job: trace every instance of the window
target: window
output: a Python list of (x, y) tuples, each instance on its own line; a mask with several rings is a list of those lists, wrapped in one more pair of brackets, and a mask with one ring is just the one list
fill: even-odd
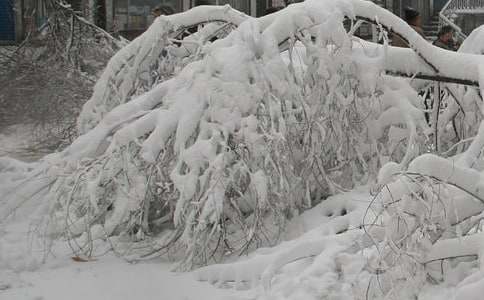
[(46, 6), (45, 1), (39, 0), (27, 0), (23, 2), (23, 16), (26, 33), (27, 32), (34, 30), (44, 25), (47, 20), (47, 10)]
[(114, 25), (116, 31), (139, 30), (145, 30), (153, 21), (152, 11), (156, 6), (165, 5), (172, 7), (176, 12), (180, 12), (182, 9), (182, 0), (117, 0), (113, 1), (114, 11)]
[(250, 10), (250, 0), (218, 0), (219, 3), (217, 4), (222, 5), (229, 4), (232, 8), (236, 9), (250, 15), (251, 11)]

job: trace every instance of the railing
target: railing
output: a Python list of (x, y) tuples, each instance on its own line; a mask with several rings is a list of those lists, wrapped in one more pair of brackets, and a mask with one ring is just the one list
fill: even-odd
[(458, 40), (460, 42), (464, 41), (467, 37), (467, 35), (463, 33), (461, 28), (457, 25), (449, 18), (446, 16), (441, 12), (439, 15), (440, 27), (447, 25), (451, 26), (454, 30)]
[(439, 13), (440, 26), (447, 25), (451, 26), (454, 30), (459, 40), (462, 41), (467, 37), (462, 31), (462, 30), (454, 21), (455, 17), (460, 13), (469, 13), (484, 12), (484, 0), (449, 0)]
[(484, 11), (484, 0), (449, 0), (445, 8), (449, 11), (453, 12), (464, 11)]

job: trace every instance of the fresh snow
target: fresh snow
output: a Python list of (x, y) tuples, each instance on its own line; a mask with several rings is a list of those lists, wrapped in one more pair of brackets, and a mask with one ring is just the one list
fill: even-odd
[[(253, 299), (258, 292), (235, 288), (221, 289), (200, 279), (200, 271), (192, 273), (182, 273), (172, 272), (177, 265), (158, 259), (154, 259), (131, 264), (123, 259), (115, 256), (110, 252), (104, 254), (102, 249), (108, 245), (100, 245), (99, 255), (86, 262), (73, 260), (74, 256), (64, 241), (58, 241), (54, 244), (45, 245), (42, 237), (36, 236), (43, 225), (43, 208), (30, 203), (20, 209), (5, 222), (0, 224), (0, 300), (61, 300), (65, 299), (80, 300), (129, 300), (137, 298), (145, 300), (155, 299), (192, 300), (204, 299), (209, 300), (231, 300)], [(366, 187), (351, 193), (339, 195), (326, 201), (296, 218), (288, 226), (286, 239), (292, 239), (306, 232), (311, 236), (315, 234), (314, 229), (324, 225), (328, 220), (346, 212), (349, 226), (356, 226), (361, 217), (362, 208), (366, 206), (369, 199)], [(277, 248), (282, 249), (290, 249), (298, 244), (287, 242)], [(262, 249), (257, 251), (261, 253), (274, 250)], [(260, 192), (264, 193), (261, 186)]]
[[(99, 245), (99, 254), (90, 261), (75, 261), (71, 250), (65, 241), (58, 241), (53, 244), (48, 243), (48, 238), (42, 235), (42, 226), (45, 226), (43, 215), (45, 214), (43, 205), (29, 203), (18, 209), (14, 215), (0, 223), (0, 300), (9, 300), (130, 300), (134, 299), (153, 300), (163, 299), (184, 300), (191, 300), (208, 299), (206, 300), (240, 299), (234, 291), (218, 289), (210, 284), (197, 281), (194, 275), (190, 273), (178, 273), (173, 271), (177, 264), (160, 259), (144, 261), (137, 263), (129, 263), (124, 259), (116, 256), (111, 252), (102, 249), (108, 249), (109, 245)], [(12, 141), (1, 138), (0, 143), (6, 141)]]
[[(484, 184), (481, 151), (484, 144), (484, 125), (479, 126), (483, 110), (478, 88), (447, 86), (447, 90), (458, 97), (445, 97), (449, 109), (440, 115), (440, 106), (431, 113), (430, 126), (425, 118), (423, 102), (410, 81), (383, 75), (384, 70), (409, 75), (417, 73), (471, 81), (484, 87), (484, 58), (480, 55), (481, 28), (474, 32), (458, 54), (433, 47), (400, 19), (366, 0), (308, 0), (266, 17), (254, 19), (226, 7), (200, 7), (182, 14), (158, 18), (147, 32), (120, 51), (110, 62), (78, 120), (81, 136), (62, 152), (50, 154), (38, 162), (24, 163), (8, 158), (0, 158), (0, 189), (5, 192), (0, 202), (0, 299), (8, 299), (242, 299), (280, 300), (299, 299), (443, 299), (479, 299), (484, 289), (483, 261), (484, 247), (480, 223), (484, 216)], [(146, 259), (134, 264), (110, 244), (129, 235), (134, 249), (148, 230), (149, 197), (153, 186), (170, 201), (155, 209), (160, 224), (169, 219), (179, 234), (173, 259), (183, 262), (175, 265), (156, 259)], [(346, 34), (342, 22), (344, 16), (366, 18), (398, 32), (409, 41), (412, 49), (401, 49), (364, 42)], [(193, 45), (183, 53), (166, 46), (179, 30), (208, 21), (226, 23), (239, 27), (225, 38), (209, 44), (201, 41), (219, 26), (207, 26), (197, 39), (186, 38)], [(143, 74), (155, 68), (159, 58), (172, 55), (176, 57), (171, 78), (152, 83)], [(181, 274), (169, 272), (174, 266), (187, 269), (205, 264), (217, 232), (224, 247), (218, 262)], [(277, 238), (250, 246), (252, 241), (272, 232), (281, 218), (287, 225)], [(463, 131), (467, 148), (452, 144), (451, 129)], [(337, 162), (335, 166), (324, 165), (317, 175), (303, 177), (326, 157)], [(301, 38), (294, 48), (280, 55), (281, 48), (296, 34)], [(248, 248), (238, 257), (229, 244)], [(450, 122), (462, 110), (460, 128)], [(443, 141), (451, 144), (447, 153), (438, 152)], [(322, 202), (299, 215), (303, 208), (313, 207), (313, 200)], [(87, 250), (94, 251), (89, 259), (80, 253)], [(301, 123), (309, 129), (296, 131)], [(328, 135), (329, 125), (338, 128)], [(353, 105), (360, 111), (354, 118)]]
[(44, 266), (37, 270), (18, 273), (3, 273), (0, 278), (0, 299), (5, 300), (105, 300), (130, 300), (134, 299), (153, 300), (165, 299), (176, 300), (196, 300), (205, 299), (209, 300), (240, 299), (233, 291), (218, 289), (210, 284), (197, 281), (190, 273), (179, 274), (170, 271), (174, 266), (168, 263), (156, 262), (129, 264), (121, 259), (107, 255), (95, 261), (89, 262), (75, 262), (66, 257), (62, 260), (58, 259), (58, 265), (50, 266)]
[[(252, 260), (257, 264), (246, 269), (250, 272), (256, 271), (258, 264), (263, 277), (276, 276), (270, 289), (261, 289), (256, 285), (246, 282), (244, 278), (255, 279), (257, 274), (237, 275), (240, 282), (211, 284), (209, 279), (205, 279), (203, 269), (192, 273), (181, 273), (173, 272), (175, 265), (159, 259), (155, 259), (136, 263), (130, 263), (109, 253), (97, 256), (90, 262), (77, 262), (72, 259), (73, 255), (62, 241), (52, 247), (52, 251), (45, 263), (42, 263), (43, 251), (38, 239), (33, 238), (31, 220), (20, 215), (1, 225), (0, 250), (0, 300), (131, 300), (136, 298), (146, 300), (170, 299), (177, 300), (191, 300), (310, 299), (323, 290), (328, 289), (326, 295), (344, 299), (365, 299), (352, 297), (350, 285), (355, 283), (366, 259), (362, 256), (345, 254), (343, 244), (319, 244), (314, 242), (327, 224), (328, 219), (334, 218), (344, 210), (348, 212), (348, 225), (356, 226), (365, 208), (371, 200), (368, 189), (363, 187), (351, 192), (332, 197), (314, 208), (305, 212), (289, 224), (286, 236), (289, 240), (273, 249), (260, 249), (250, 256), (262, 258), (258, 260), (242, 257), (239, 262), (230, 266), (233, 272), (244, 272), (244, 268)], [(419, 300), (436, 300), (460, 295), (456, 299), (480, 299), (476, 293), (483, 285), (484, 276), (477, 272), (477, 265), (468, 263), (466, 268), (449, 269), (449, 281), (437, 287), (427, 287), (422, 289)], [(307, 266), (311, 264), (311, 256), (280, 267), (272, 263), (272, 272), (264, 268), (273, 253), (287, 253), (279, 257), (285, 260), (295, 254), (298, 258), (302, 254), (321, 253), (316, 257), (318, 269), (306, 270)], [(345, 284), (341, 285), (336, 283), (331, 270), (337, 265), (344, 268)], [(458, 289), (456, 285), (459, 281), (463, 288)], [(230, 273), (225, 272), (225, 278), (230, 278)], [(468, 276), (467, 283), (460, 282)], [(292, 294), (291, 298), (286, 298), (285, 294)], [(330, 269), (320, 269), (322, 265)], [(320, 278), (318, 274), (328, 274)], [(317, 292), (313, 287), (319, 287)]]

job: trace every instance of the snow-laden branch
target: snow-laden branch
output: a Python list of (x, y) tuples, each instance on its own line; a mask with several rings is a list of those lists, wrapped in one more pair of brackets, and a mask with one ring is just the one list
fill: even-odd
[[(172, 39), (178, 37), (188, 29), (203, 24), (216, 22), (221, 23), (233, 24), (237, 26), (249, 17), (242, 13), (227, 6), (203, 6), (178, 14), (170, 16), (161, 16), (157, 18), (147, 31), (119, 51), (109, 62), (99, 81), (95, 84), (93, 95), (84, 106), (78, 121), (78, 128), (82, 134), (93, 128), (104, 116), (108, 112), (118, 105), (129, 101), (141, 86), (150, 84), (147, 74), (156, 70), (161, 57), (166, 56), (166, 48), (172, 44)], [(207, 32), (202, 33), (209, 36), (220, 27), (213, 28)]]
[[(386, 71), (418, 78), (473, 85), (478, 85), (481, 75), (478, 66), (484, 62), (482, 55), (458, 53), (434, 46), (426, 40), (399, 17), (370, 1), (352, 0), (337, 1), (338, 10), (335, 12), (353, 20), (362, 19), (381, 26), (392, 33), (400, 36), (407, 40), (411, 48), (401, 48), (389, 46), (385, 63)], [(318, 11), (326, 9), (326, 0), (306, 6), (299, 4), (293, 4), (293, 8), (290, 12), (282, 11), (273, 15), (274, 18), (278, 14), (285, 17), (280, 19), (291, 25), (284, 28), (277, 27), (277, 24), (273, 24), (274, 35), (280, 44), (296, 34), (296, 32), (310, 29), (324, 21), (318, 18)], [(379, 48), (383, 46), (361, 40), (362, 45), (366, 48)], [(297, 17), (304, 15), (305, 10), (312, 10), (307, 19)], [(269, 22), (269, 18), (261, 19), (262, 24)]]
[(484, 237), (484, 234), (480, 233), (472, 235), (449, 239), (440, 240), (434, 244), (426, 255), (424, 263), (428, 263), (441, 260), (463, 257), (468, 256), (475, 256), (482, 255), (482, 241)]
[(111, 42), (114, 44), (117, 49), (121, 49), (126, 46), (126, 41), (117, 39), (103, 29), (97, 26), (91, 22), (82, 17), (78, 15), (70, 5), (57, 0), (52, 0), (51, 2), (54, 7), (60, 9), (65, 12), (66, 12), (73, 18), (97, 32), (101, 34)]
[(360, 47), (365, 52), (370, 53), (382, 51), (386, 51), (386, 57), (384, 67), (385, 71), (390, 75), (406, 77), (434, 81), (459, 84), (478, 86), (478, 82), (449, 75), (437, 72), (418, 55), (413, 49), (389, 46), (385, 46), (359, 39), (355, 40), (355, 49)]
[(484, 64), (484, 57), (480, 55), (458, 53), (435, 47), (421, 36), (404, 21), (393, 14), (389, 11), (378, 6), (370, 1), (347, 0), (353, 4), (354, 12), (355, 16), (366, 18), (374, 22), (382, 25), (406, 39), (411, 47), (431, 68), (435, 70), (436, 74), (457, 79), (466, 80), (473, 82), (480, 82), (483, 75), (480, 70), (480, 65)]
[[(425, 40), (406, 23), (395, 15), (369, 1), (351, 0), (341, 0), (330, 6), (324, 1), (293, 4), (287, 9), (255, 20), (266, 38), (273, 39), (280, 44), (302, 31), (310, 31), (320, 24), (326, 22), (323, 17), (329, 8), (341, 20), (346, 17), (352, 19), (362, 18), (370, 22), (377, 23), (407, 40), (412, 49), (388, 47), (384, 70), (396, 74), (425, 79), (473, 85), (477, 85), (480, 75), (478, 65), (484, 62), (484, 58), (477, 55), (456, 53), (433, 46)], [(165, 47), (169, 44), (167, 40), (171, 37), (177, 36), (187, 28), (210, 22), (223, 22), (237, 26), (251, 18), (227, 6), (222, 7), (200, 6), (186, 12), (156, 19), (153, 25), (146, 32), (123, 49), (112, 59), (96, 86), (92, 97), (85, 106), (79, 118), (79, 127), (81, 132), (85, 132), (99, 122), (103, 115), (114, 106), (127, 101), (132, 97), (137, 82), (142, 74), (149, 71)], [(361, 41), (363, 48), (381, 48), (381, 46)], [(215, 42), (222, 46), (231, 42), (229, 38)]]
[[(198, 6), (184, 12), (168, 16), (160, 16), (159, 19), (165, 19), (171, 23), (177, 30), (181, 30), (193, 27), (199, 24), (217, 22), (229, 23), (237, 26), (239, 25), (250, 17), (240, 11), (233, 9), (228, 5), (223, 6)], [(157, 27), (161, 25), (159, 23), (152, 25)]]
[[(146, 88), (139, 84), (144, 74), (163, 53), (163, 47), (178, 29), (184, 26), (206, 21), (199, 14), (210, 8), (204, 7), (185, 13), (178, 24), (166, 18), (158, 18), (148, 31), (129, 45), (113, 58), (98, 85), (90, 102), (84, 107), (86, 132), (64, 151), (47, 157), (38, 168), (56, 179), (49, 191), (53, 199), (59, 199), (65, 219), (58, 220), (65, 233), (83, 249), (90, 246), (89, 239), (99, 239), (117, 232), (150, 232), (158, 219), (170, 219), (186, 251), (188, 267), (208, 261), (208, 252), (220, 255), (219, 247), (235, 247), (240, 251), (258, 245), (265, 234), (261, 223), (271, 216), (283, 225), (284, 209), (296, 210), (326, 189), (333, 191), (340, 186), (353, 182), (331, 178), (325, 169), (334, 161), (341, 161), (344, 169), (369, 169), (367, 159), (373, 156), (371, 147), (366, 147), (366, 118), (370, 114), (377, 116), (382, 112), (376, 104), (380, 99), (375, 94), (383, 53), (366, 61), (362, 55), (349, 56), (351, 41), (343, 26), (343, 16), (337, 3), (328, 5), (317, 17), (328, 22), (319, 25), (320, 46), (310, 39), (306, 41), (308, 64), (312, 68), (306, 78), (299, 77), (282, 60), (279, 48), (280, 32), (292, 26), (294, 34), (307, 25), (311, 25), (312, 10), (292, 5), (285, 14), (244, 22), (227, 37), (209, 45), (198, 60), (190, 61), (170, 79)], [(383, 110), (393, 107), (396, 111), (409, 108), (411, 96), (395, 101), (387, 101), (396, 92), (381, 88), (385, 95)], [(234, 233), (251, 232), (240, 239), (231, 234), (222, 246), (215, 241), (224, 234), (225, 226), (236, 227)], [(218, 7), (212, 17), (219, 22), (224, 15), (231, 21), (230, 9)], [(414, 118), (423, 118), (413, 111), (400, 121), (413, 123)], [(333, 110), (344, 116), (336, 122), (332, 120)], [(323, 47), (331, 43), (346, 51)], [(352, 122), (353, 118), (361, 120), (365, 126)], [(307, 80), (304, 90), (297, 84)], [(357, 102), (360, 111), (348, 104)], [(332, 130), (324, 130), (330, 121)], [(370, 136), (372, 143), (376, 143), (376, 137)], [(326, 141), (324, 148), (320, 143)]]
[[(54, 201), (52, 207), (61, 207), (52, 217), (59, 232), (80, 246), (78, 251), (85, 251), (93, 245), (92, 241), (119, 234), (135, 239), (166, 231), (163, 223), (170, 219), (177, 245), (183, 247), (188, 268), (207, 263), (213, 257), (224, 257), (226, 252), (242, 253), (278, 239), (277, 233), (267, 231), (267, 223), (283, 226), (285, 220), (324, 196), (374, 179), (382, 163), (391, 159), (399, 162), (379, 171), (388, 186), (380, 195), (383, 205), (389, 207), (382, 220), (391, 237), (405, 237), (395, 222), (400, 219), (384, 219), (401, 212), (395, 203), (409, 204), (412, 223), (427, 206), (425, 200), (414, 204), (421, 193), (432, 193), (417, 181), (392, 181), (394, 173), (407, 171), (435, 177), (445, 176), (449, 183), (460, 184), (449, 172), (449, 161), (426, 156), (412, 160), (423, 151), (428, 126), (418, 94), (403, 80), (381, 75), (385, 70), (407, 74), (418, 73), (475, 81), (478, 77), (460, 77), (459, 72), (440, 70), (440, 65), (448, 58), (446, 52), (437, 51), (435, 57), (428, 57), (428, 51), (435, 49), (396, 16), (367, 1), (340, 0), (336, 1), (308, 0), (269, 16), (258, 19), (248, 18), (226, 7), (200, 7), (182, 14), (158, 18), (150, 29), (114, 56), (80, 117), (80, 127), (86, 132), (63, 152), (50, 155), (30, 174), (47, 174), (52, 180), (42, 198)], [(144, 84), (146, 73), (171, 54), (168, 44), (186, 28), (208, 22), (219, 22), (239, 25), (227, 37), (205, 45), (196, 40), (191, 40), (203, 54), (176, 65), (170, 77)], [(353, 253), (363, 249), (349, 246), (351, 239), (362, 234), (362, 218), (352, 226), (349, 214), (327, 222), (329, 232), (279, 253), (269, 263), (257, 268), (256, 275), (267, 283), (286, 262), (326, 251), (326, 244), (342, 240), (342, 251)], [(376, 21), (401, 34), (416, 50), (399, 49), (360, 42), (360, 47), (342, 25), (345, 17)], [(284, 61), (280, 53), (281, 43), (293, 37), (299, 38), (304, 52), (302, 72), (295, 71), (295, 56), (291, 47)], [(443, 201), (444, 209), (460, 212), (451, 225), (461, 221), (459, 216), (479, 212), (483, 204), (463, 205), (468, 198), (451, 203)], [(479, 196), (478, 181), (469, 180), (467, 190)], [(457, 170), (463, 176), (479, 175), (477, 171), (463, 167)], [(160, 242), (149, 250), (166, 249), (169, 245)], [(421, 223), (413, 223), (406, 228), (417, 229)], [(384, 239), (381, 235), (374, 245), (379, 246)], [(474, 56), (465, 56), (466, 60), (474, 60)]]

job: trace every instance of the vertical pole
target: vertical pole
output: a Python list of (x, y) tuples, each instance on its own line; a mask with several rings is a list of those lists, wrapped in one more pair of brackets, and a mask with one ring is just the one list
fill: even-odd
[(257, 17), (257, 1), (255, 0), (250, 0), (250, 15), (254, 17)]
[(439, 145), (440, 140), (439, 133), (439, 128), (438, 126), (440, 110), (441, 102), (441, 92), (440, 83), (436, 82), (434, 85), (433, 105), (432, 110), (432, 119), (431, 123), (433, 131), (434, 137), (433, 136), (434, 148), (435, 152), (438, 152), (440, 148)]
[[(11, 16), (13, 24), (13, 41), (16, 42), (20, 41), (23, 34), (22, 26), (22, 22), (19, 23), (19, 11), (18, 9), (21, 3), (22, 2), (18, 0), (15, 0), (11, 1)], [(9, 6), (7, 1), (6, 3), (4, 3), (6, 10)], [(7, 17), (8, 17), (8, 12), (6, 13)]]
[(372, 42), (377, 43), (378, 41), (378, 34), (376, 25), (371, 25), (372, 35)]
[(24, 0), (15, 0), (13, 4), (14, 24), (15, 35), (15, 39), (18, 43), (19, 42), (24, 38), (26, 34), (26, 30), (24, 24), (23, 14), (24, 6)]
[(127, 13), (126, 11), (127, 15), (126, 28), (127, 31), (129, 28), (129, 14), (130, 0), (127, 0)]
[(181, 0), (182, 2), (182, 11), (185, 11), (191, 8), (190, 1), (191, 0)]
[(106, 30), (109, 31), (113, 31), (114, 27), (114, 11), (113, 0), (106, 0)]
[(88, 3), (87, 11), (88, 19), (91, 23), (98, 25), (98, 16), (99, 18), (98, 9), (99, 5), (98, 0), (89, 0)]
[(107, 8), (106, 1), (108, 0), (98, 0), (96, 1), (95, 12), (96, 10), (95, 17), (96, 25), (105, 30), (107, 29), (107, 22), (108, 24), (107, 17)]

